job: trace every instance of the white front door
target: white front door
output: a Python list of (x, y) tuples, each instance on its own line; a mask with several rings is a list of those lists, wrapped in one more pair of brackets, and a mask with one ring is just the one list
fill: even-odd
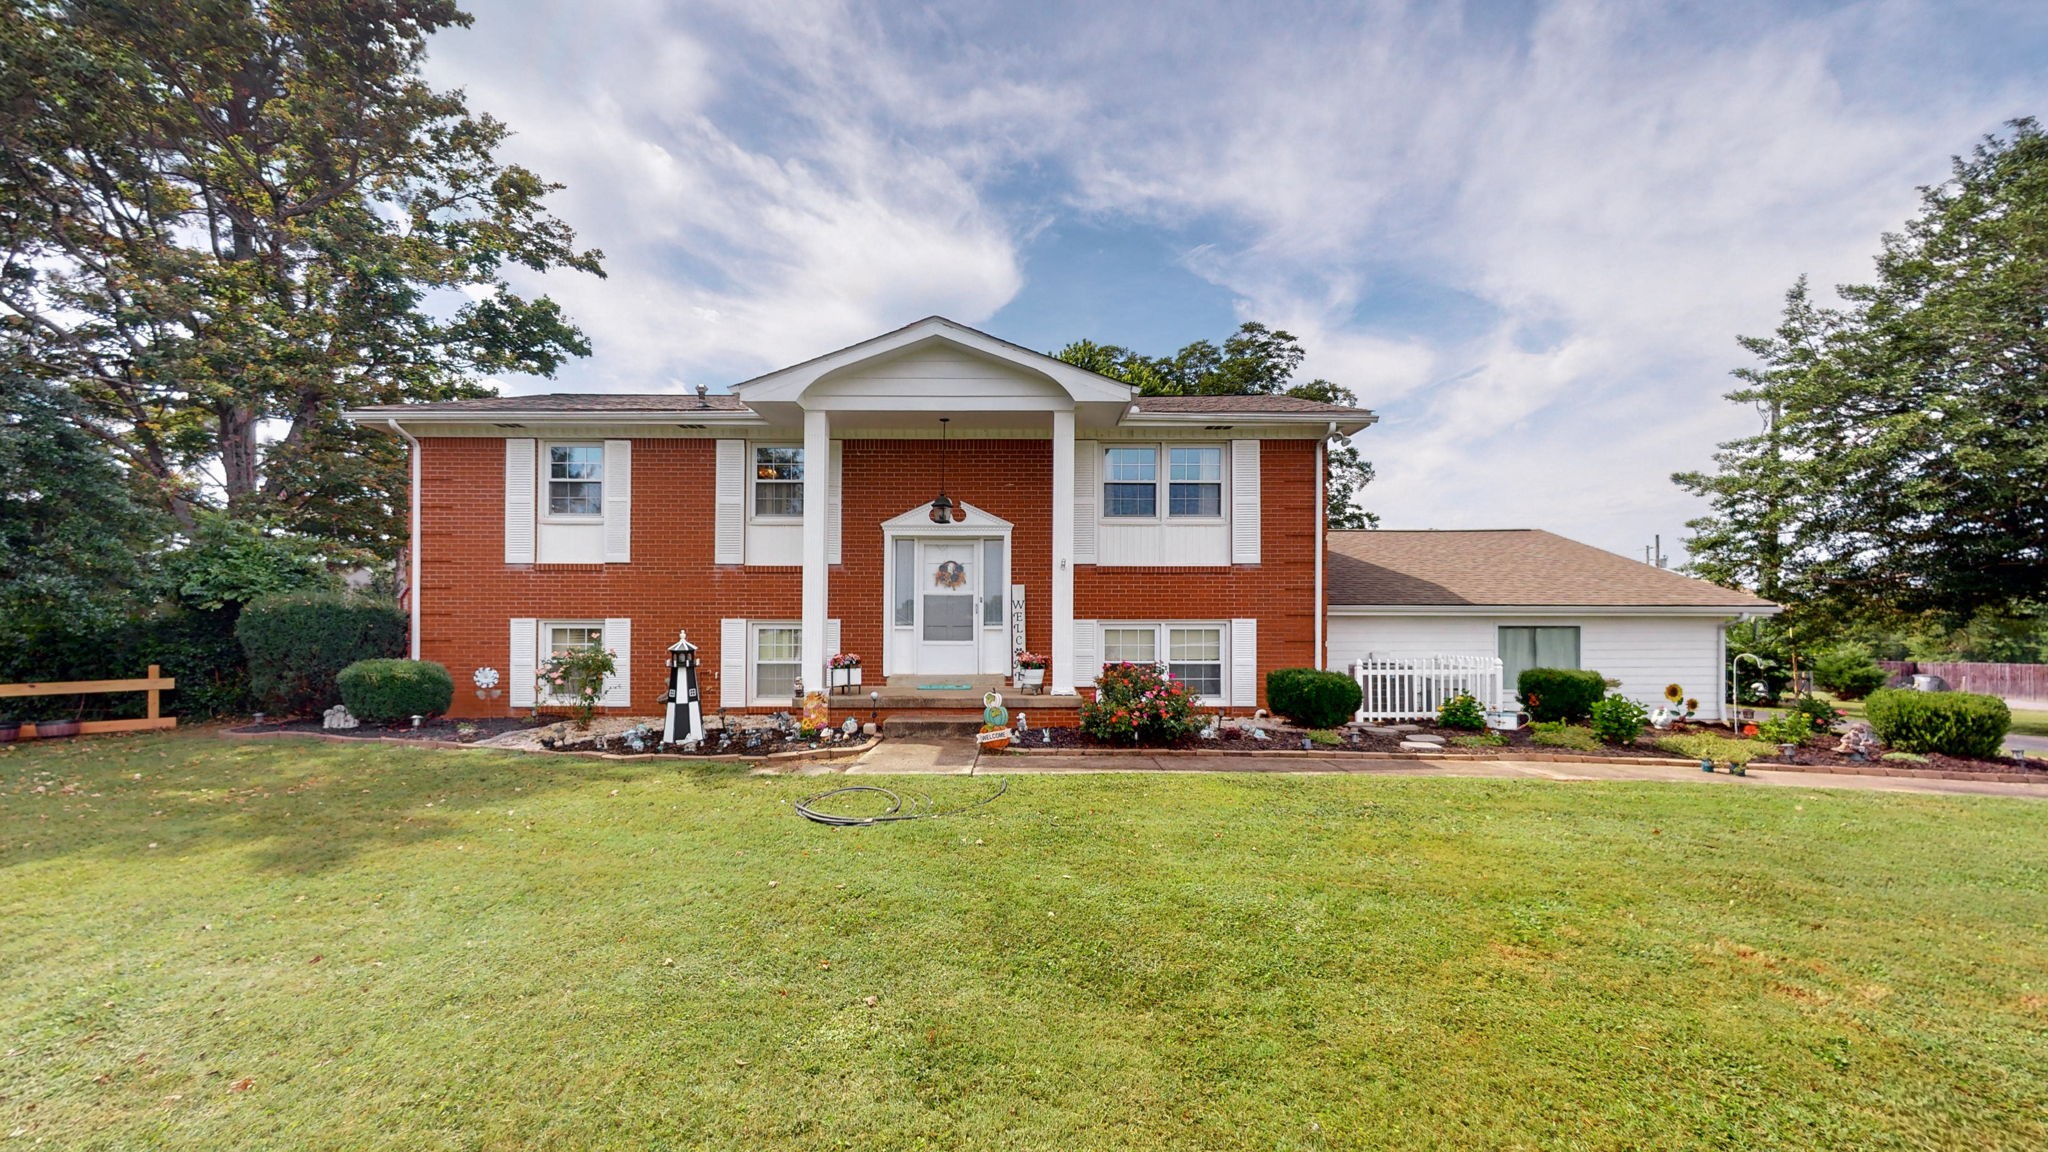
[(978, 644), (981, 627), (980, 587), (980, 540), (920, 540), (917, 547), (916, 589), (917, 671), (920, 675), (970, 675), (979, 671)]

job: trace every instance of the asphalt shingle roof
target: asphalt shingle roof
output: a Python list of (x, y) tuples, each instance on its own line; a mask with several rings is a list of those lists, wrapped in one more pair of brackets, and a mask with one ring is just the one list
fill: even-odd
[(748, 411), (737, 396), (722, 393), (706, 395), (701, 404), (695, 393), (631, 394), (595, 393), (549, 393), (529, 395), (504, 395), (480, 398), (364, 408), (365, 413), (475, 412), (485, 414), (510, 411), (564, 412), (642, 411)]
[(1139, 413), (1214, 413), (1220, 415), (1240, 414), (1325, 415), (1335, 418), (1372, 416), (1369, 410), (1283, 395), (1235, 395), (1157, 396), (1148, 395), (1135, 398), (1133, 404)]
[(1328, 534), (1327, 587), (1332, 606), (1477, 606), (1724, 607), (1734, 610), (1756, 610), (1774, 607), (1756, 596), (1674, 573), (1540, 530), (1334, 531)]

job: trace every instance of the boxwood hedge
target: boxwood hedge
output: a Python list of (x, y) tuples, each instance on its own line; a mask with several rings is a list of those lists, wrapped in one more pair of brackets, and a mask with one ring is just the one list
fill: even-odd
[(1349, 722), (1361, 706), (1362, 696), (1358, 683), (1346, 674), (1309, 668), (1288, 668), (1269, 671), (1266, 682), (1268, 704), (1272, 711), (1308, 728), (1330, 728)]
[(448, 670), (440, 663), (402, 659), (372, 659), (355, 662), (341, 671), (336, 679), (343, 701), (351, 714), (361, 720), (386, 724), (403, 722), (414, 715), (433, 716), (445, 712), (452, 702), (453, 684)]
[(1866, 702), (1866, 718), (1884, 744), (1895, 750), (1920, 753), (1930, 752), (1962, 757), (1992, 758), (1999, 754), (2011, 723), (2011, 712), (2004, 700), (1994, 696), (1957, 692), (1919, 692), (1906, 689), (1886, 689), (1871, 693)]

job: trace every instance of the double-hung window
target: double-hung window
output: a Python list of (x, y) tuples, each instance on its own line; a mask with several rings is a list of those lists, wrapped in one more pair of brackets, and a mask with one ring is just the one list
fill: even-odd
[(547, 448), (546, 501), (547, 515), (554, 517), (601, 517), (603, 512), (602, 500), (604, 452), (602, 444), (550, 444)]
[(753, 512), (756, 519), (799, 519), (804, 513), (804, 448), (792, 446), (754, 446), (754, 482)]
[(1183, 682), (1191, 693), (1204, 700), (1219, 701), (1225, 696), (1224, 626), (1212, 623), (1118, 622), (1101, 626), (1102, 658), (1106, 664), (1127, 663), (1160, 665), (1171, 678)]
[(1148, 447), (1114, 447), (1107, 449), (1105, 457), (1103, 512), (1104, 517), (1156, 517), (1158, 501), (1158, 449)]
[(1223, 449), (1219, 446), (1175, 447), (1169, 449), (1169, 491), (1168, 514), (1172, 517), (1197, 517), (1216, 518), (1222, 516)]
[[(1224, 515), (1224, 448), (1220, 445), (1176, 446), (1113, 446), (1104, 451), (1103, 470), (1102, 517), (1157, 520), (1163, 512), (1166, 519), (1221, 519)], [(1163, 453), (1166, 475), (1160, 476)], [(1162, 479), (1166, 490), (1161, 508)]]
[(603, 626), (596, 623), (551, 623), (546, 626), (548, 654), (552, 656), (564, 655), (575, 651), (602, 647), (603, 641)]
[(792, 625), (757, 625), (754, 629), (754, 662), (753, 671), (754, 695), (757, 700), (788, 700), (793, 698), (795, 684), (800, 675), (802, 628)]
[(1222, 629), (1217, 627), (1169, 627), (1168, 632), (1168, 672), (1174, 679), (1183, 681), (1195, 695), (1206, 698), (1221, 698), (1224, 691), (1222, 652)]

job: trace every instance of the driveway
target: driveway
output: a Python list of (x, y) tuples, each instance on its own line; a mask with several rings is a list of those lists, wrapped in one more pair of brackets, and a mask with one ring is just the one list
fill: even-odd
[[(922, 742), (898, 739), (884, 742), (843, 770), (856, 775), (929, 774), (987, 775), (1140, 772), (1331, 773), (1413, 776), (1635, 781), (1652, 781), (1719, 786), (1814, 787), (1932, 794), (2008, 796), (2048, 800), (2048, 785), (1775, 771), (1755, 767), (1743, 779), (1720, 773), (1707, 774), (1690, 767), (1630, 764), (1499, 761), (1395, 761), (1332, 757), (1212, 756), (1197, 757), (1132, 753), (1115, 755), (993, 754), (977, 759), (971, 741)], [(821, 764), (813, 771), (828, 772), (835, 769)]]

